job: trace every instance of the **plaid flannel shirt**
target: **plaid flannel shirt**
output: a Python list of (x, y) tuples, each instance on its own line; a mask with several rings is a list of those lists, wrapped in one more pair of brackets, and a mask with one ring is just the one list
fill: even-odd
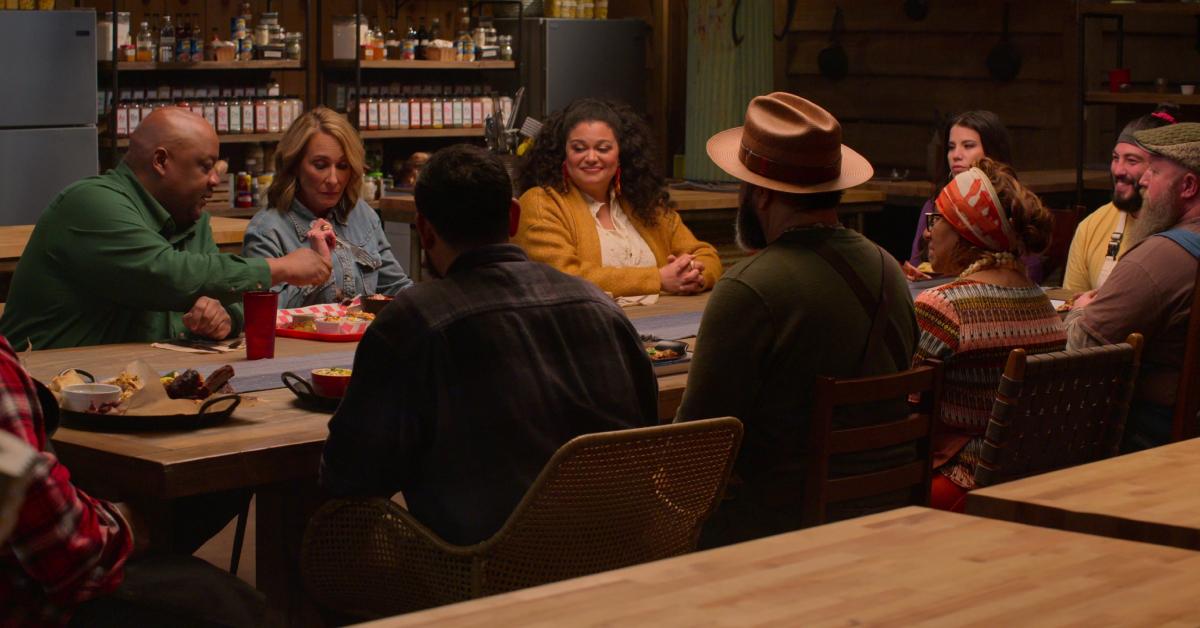
[(66, 623), (74, 605), (116, 588), (123, 576), (123, 565), (133, 548), (129, 526), (112, 504), (94, 498), (72, 486), (69, 472), (47, 448), (47, 438), (42, 410), (32, 380), (20, 365), (7, 340), (0, 336), (0, 427), (20, 437), (41, 452), (11, 537), (0, 548), (0, 627), (60, 626)]

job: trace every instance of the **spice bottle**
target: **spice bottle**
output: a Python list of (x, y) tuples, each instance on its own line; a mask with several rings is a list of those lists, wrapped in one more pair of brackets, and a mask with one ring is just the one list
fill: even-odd
[(267, 102), (265, 98), (259, 98), (254, 101), (254, 133), (267, 133), (269, 126), (267, 107)]
[(150, 62), (154, 61), (155, 55), (155, 47), (148, 21), (141, 21), (137, 36), (137, 40), (135, 56), (137, 62)]

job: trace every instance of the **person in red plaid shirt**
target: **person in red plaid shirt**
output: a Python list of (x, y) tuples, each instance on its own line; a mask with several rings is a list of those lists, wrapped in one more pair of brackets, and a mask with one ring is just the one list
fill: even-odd
[(57, 420), (47, 420), (35, 383), (21, 366), (6, 339), (0, 336), (0, 428), (17, 436), (39, 452), (12, 534), (0, 547), (0, 628), (76, 625), (261, 625), (263, 609), (259, 596), (244, 583), (199, 559), (188, 556), (142, 556), (150, 540), (137, 512), (130, 505), (99, 500), (74, 487), (69, 472), (49, 449), (47, 432)]

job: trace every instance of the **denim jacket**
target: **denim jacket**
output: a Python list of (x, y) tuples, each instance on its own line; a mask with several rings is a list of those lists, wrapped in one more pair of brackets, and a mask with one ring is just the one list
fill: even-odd
[[(378, 216), (370, 206), (360, 200), (343, 221), (333, 210), (326, 215), (339, 241), (332, 253), (332, 271), (330, 280), (321, 286), (297, 286), (282, 283), (274, 287), (280, 292), (279, 305), (280, 309), (335, 302), (358, 295), (382, 294), (393, 295), (413, 283), (394, 257)], [(298, 200), (294, 200), (288, 213), (269, 208), (258, 212), (249, 223), (244, 235), (243, 255), (249, 257), (279, 258), (298, 248), (309, 246), (305, 236), (316, 216)]]

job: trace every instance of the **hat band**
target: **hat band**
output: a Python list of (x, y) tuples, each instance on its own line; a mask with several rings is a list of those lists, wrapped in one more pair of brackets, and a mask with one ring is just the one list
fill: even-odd
[(757, 174), (774, 180), (798, 184), (815, 184), (827, 182), (837, 178), (841, 172), (841, 156), (840, 149), (834, 163), (827, 166), (807, 166), (783, 163), (754, 152), (742, 144), (739, 150), (739, 160), (751, 171)]

